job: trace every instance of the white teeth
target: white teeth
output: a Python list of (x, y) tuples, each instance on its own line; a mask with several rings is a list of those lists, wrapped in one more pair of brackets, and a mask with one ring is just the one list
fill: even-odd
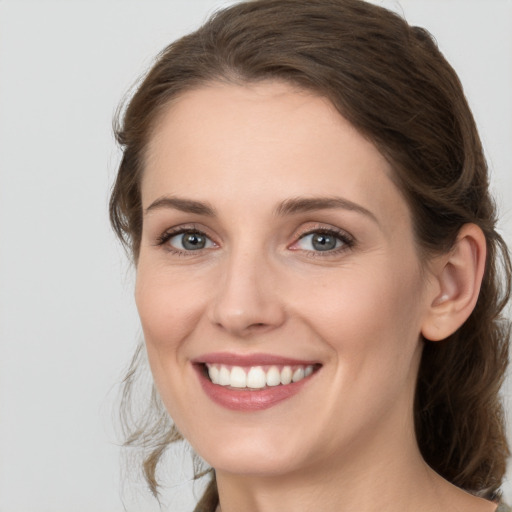
[(296, 382), (303, 379), (305, 374), (304, 369), (305, 368), (300, 367), (296, 369), (293, 374), (292, 379), (293, 382)]
[(219, 384), (219, 369), (215, 366), (212, 365), (208, 367), (208, 373), (211, 380), (214, 384)]
[(265, 387), (266, 383), (266, 375), (264, 371), (261, 367), (251, 367), (247, 375), (247, 387), (257, 389)]
[(309, 376), (314, 372), (314, 365), (302, 366), (285, 366), (280, 369), (276, 366), (272, 366), (266, 370), (260, 366), (256, 366), (248, 368), (237, 366), (229, 367), (217, 364), (207, 364), (207, 369), (210, 379), (214, 384), (236, 388), (242, 388), (261, 389), (267, 386), (272, 387), (280, 385), (287, 385), (293, 382), (297, 382)]
[(292, 370), (290, 366), (286, 366), (282, 369), (280, 377), (281, 383), (281, 384), (286, 385), (292, 382)]
[(219, 380), (218, 384), (223, 385), (221, 386), (226, 386), (230, 385), (230, 378), (231, 372), (225, 366), (221, 366), (219, 373)]
[(279, 369), (275, 366), (272, 366), (267, 372), (266, 378), (266, 382), (268, 386), (276, 386), (280, 384), (281, 384), (280, 377), (280, 373)]
[(243, 388), (247, 387), (247, 375), (242, 367), (234, 366), (231, 371), (230, 378), (230, 386), (237, 388)]

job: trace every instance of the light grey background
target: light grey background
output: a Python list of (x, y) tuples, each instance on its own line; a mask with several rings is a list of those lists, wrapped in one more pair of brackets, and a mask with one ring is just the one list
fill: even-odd
[[(107, 218), (108, 193), (119, 157), (111, 132), (111, 120), (115, 107), (134, 81), (150, 64), (153, 56), (170, 41), (196, 27), (214, 8), (227, 3), (216, 0), (114, 0), (108, 1), (0, 0), (0, 512), (122, 512), (118, 443), (111, 418), (121, 376), (141, 332), (132, 298), (133, 273), (109, 229)], [(375, 2), (404, 12), (409, 21), (429, 28), (460, 75), (481, 130), (502, 215), (501, 229), (512, 244), (512, 2), (508, 0), (404, 0)], [(192, 509), (187, 466), (173, 474), (173, 486), (165, 498), (170, 510), (185, 511)], [(124, 497), (126, 510), (141, 512), (159, 509), (130, 483)], [(511, 486), (505, 485), (505, 493), (512, 502)]]

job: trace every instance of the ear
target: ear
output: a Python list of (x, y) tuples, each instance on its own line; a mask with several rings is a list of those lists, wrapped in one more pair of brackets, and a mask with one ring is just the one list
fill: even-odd
[(455, 243), (450, 252), (435, 259), (432, 266), (431, 278), (434, 285), (429, 299), (430, 303), (423, 323), (421, 332), (426, 339), (433, 341), (438, 341), (444, 339), (455, 332), (467, 319), (473, 310), (477, 301), (484, 272), (486, 256), (486, 243), (485, 236), (480, 228), (474, 224), (466, 224), (460, 230)]

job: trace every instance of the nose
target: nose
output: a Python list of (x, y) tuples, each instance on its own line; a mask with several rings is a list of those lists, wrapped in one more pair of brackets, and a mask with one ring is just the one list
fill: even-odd
[(285, 320), (285, 309), (276, 286), (276, 271), (260, 256), (246, 253), (244, 254), (233, 254), (224, 262), (218, 282), (218, 289), (213, 293), (214, 299), (211, 303), (209, 312), (210, 320), (215, 326), (237, 337), (248, 337), (254, 334), (270, 331), (282, 325)]

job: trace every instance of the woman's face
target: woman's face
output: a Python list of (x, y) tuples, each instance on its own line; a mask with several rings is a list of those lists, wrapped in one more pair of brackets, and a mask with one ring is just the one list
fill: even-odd
[(413, 237), (410, 213), (402, 195), (390, 179), (391, 167), (374, 146), (335, 111), (328, 101), (278, 82), (244, 86), (217, 84), (190, 91), (174, 102), (160, 121), (151, 139), (142, 183), (143, 231), (137, 271), (136, 299), (155, 383), (174, 422), (198, 453), (220, 472), (272, 475), (330, 467), (404, 447), (414, 438), (412, 412), (415, 381), (421, 353), (420, 334), (432, 293), (421, 267)]

